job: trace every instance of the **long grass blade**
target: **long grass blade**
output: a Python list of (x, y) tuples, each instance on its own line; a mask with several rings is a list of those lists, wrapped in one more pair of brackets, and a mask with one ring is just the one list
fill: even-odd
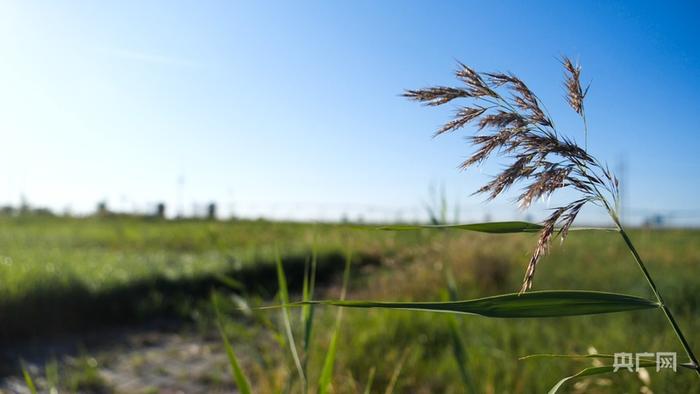
[[(650, 300), (628, 295), (591, 291), (537, 291), (520, 294), (514, 293), (471, 300), (442, 302), (394, 302), (372, 301), (347, 301), (339, 300), (315, 301), (311, 303), (357, 308), (381, 308), (469, 314), (502, 318), (520, 318), (553, 317), (586, 315), (658, 308), (660, 304)], [(302, 302), (295, 305), (302, 306)]]
[(393, 372), (389, 382), (385, 391), (385, 394), (393, 394), (397, 384), (399, 376), (403, 368), (405, 362), (409, 354), (409, 349), (405, 349), (396, 366)]
[(518, 221), (509, 221), (507, 222), (499, 222), (481, 223), (465, 224), (443, 225), (391, 225), (378, 227), (379, 230), (396, 231), (411, 231), (425, 229), (455, 229), (479, 232), (488, 233), (509, 233), (532, 232), (537, 232), (543, 229), (541, 225), (533, 223)]
[[(310, 258), (305, 259), (304, 268), (302, 288), (302, 301), (306, 301), (309, 300), (309, 280), (310, 262)], [(309, 305), (304, 305), (301, 310), (300, 317), (303, 324), (305, 322), (305, 318), (311, 306)]]
[[(615, 368), (612, 366), (603, 366), (599, 367), (590, 367), (582, 370), (574, 375), (568, 376), (562, 379), (558, 382), (549, 390), (548, 394), (555, 394), (568, 382), (576, 379), (582, 377), (601, 374), (611, 373), (615, 371)], [(640, 360), (639, 367), (652, 367), (656, 365), (654, 362), (641, 362)]]
[(289, 300), (288, 290), (286, 278), (283, 268), (281, 258), (278, 251), (276, 253), (277, 277), (278, 275), (279, 293), (280, 299), (283, 305), (282, 310), (282, 314), (283, 322), (291, 354), (301, 382), (303, 387), (306, 387), (306, 381), (303, 369), (297, 350), (292, 330), (288, 308)]
[(462, 381), (467, 392), (475, 394), (477, 393), (473, 380), (467, 368), (468, 358), (467, 354), (464, 348), (464, 343), (459, 333), (458, 326), (456, 318), (452, 314), (449, 318), (448, 322), (454, 357), (458, 367)]
[[(309, 352), (311, 339), (312, 335), (315, 305), (307, 305), (302, 306), (302, 314), (301, 318), (304, 329), (303, 346), (304, 352), (302, 362), (302, 369), (305, 376), (307, 376), (307, 368), (310, 354)], [(303, 292), (302, 301), (309, 301), (313, 299), (314, 292), (317, 260), (317, 255), (315, 242), (312, 249), (311, 261), (306, 261), (303, 286)], [(308, 392), (308, 380), (307, 378), (306, 385), (303, 390), (304, 393)]]
[(218, 303), (218, 300), (215, 293), (212, 296), (212, 301), (215, 311), (217, 319), (217, 325), (224, 344), (225, 349), (232, 371), (234, 380), (237, 387), (241, 394), (251, 394), (252, 390), (249, 382), (241, 367), (236, 355), (232, 347), (224, 330), (220, 310)]
[[(541, 230), (543, 226), (539, 224), (519, 221), (510, 221), (508, 222), (496, 222), (463, 224), (439, 224), (417, 225), (388, 225), (384, 226), (356, 225), (349, 225), (351, 229), (370, 230), (399, 231), (436, 230), (453, 229), (495, 234), (516, 233), (535, 233)], [(568, 229), (569, 232), (580, 231), (600, 231), (617, 232), (618, 230), (612, 227), (573, 227)], [(561, 228), (557, 227), (553, 230), (557, 231)]]
[[(459, 321), (455, 315), (448, 315), (448, 325), (452, 344), (453, 354), (459, 370), (466, 392), (473, 394), (478, 393), (474, 380), (468, 369), (468, 354), (465, 349), (464, 341), (459, 331)], [(448, 296), (450, 301), (457, 301), (459, 298), (457, 287), (451, 270), (448, 264), (445, 271), (448, 288)]]
[[(342, 316), (342, 309), (339, 309), (336, 315), (335, 327), (330, 342), (328, 351), (325, 358), (319, 381), (318, 394), (326, 394), (331, 386), (332, 377), (337, 350), (337, 344)], [(350, 251), (347, 252), (343, 277), (343, 281), (340, 298), (341, 302), (344, 300), (346, 295), (349, 279), (352, 256)]]
[(334, 364), (337, 351), (337, 344), (339, 327), (339, 323), (342, 318), (342, 312), (338, 311), (336, 319), (336, 324), (329, 345), (328, 351), (325, 358), (321, 374), (319, 380), (319, 386), (318, 390), (319, 394), (325, 394), (329, 391), (331, 384)]
[(376, 368), (375, 367), (371, 367), (369, 371), (369, 373), (366, 386), (363, 393), (366, 394), (370, 394), (373, 383), (376, 370)]
[(21, 366), (23, 377), (27, 386), (27, 387), (31, 394), (37, 394), (37, 390), (35, 385), (32, 379), (30, 374), (27, 369), (26, 364), (22, 360), (21, 365)]
[[(305, 276), (304, 283), (303, 300), (308, 302), (313, 299), (315, 288), (317, 265), (317, 252), (315, 246), (313, 247), (309, 270), (307, 276)], [(302, 319), (304, 326), (304, 348), (305, 354), (307, 353), (310, 345), (311, 336), (313, 327), (314, 305), (310, 304), (302, 307)]]

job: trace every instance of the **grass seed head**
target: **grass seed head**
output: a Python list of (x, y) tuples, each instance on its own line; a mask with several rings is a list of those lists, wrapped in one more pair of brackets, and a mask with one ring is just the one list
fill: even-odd
[[(495, 154), (510, 159), (510, 164), (489, 182), (477, 190), (476, 194), (486, 194), (490, 200), (495, 198), (518, 182), (526, 185), (517, 200), (521, 208), (526, 209), (536, 200), (548, 196), (561, 188), (572, 188), (580, 193), (581, 197), (570, 203), (554, 209), (553, 213), (545, 220), (536, 246), (527, 268), (521, 291), (529, 290), (532, 286), (535, 271), (540, 258), (547, 253), (552, 237), (558, 235), (564, 239), (583, 206), (591, 202), (612, 210), (612, 205), (607, 202), (610, 197), (617, 201), (619, 187), (617, 180), (607, 167), (602, 165), (583, 148), (574, 141), (559, 133), (540, 100), (521, 79), (511, 73), (481, 73), (459, 62), (455, 76), (464, 86), (446, 87), (442, 86), (406, 91), (404, 97), (432, 106), (439, 106), (457, 99), (468, 99), (474, 101), (473, 105), (460, 107), (456, 112), (455, 117), (437, 130), (436, 135), (457, 130), (473, 123), (478, 133), (469, 138), (476, 151), (460, 165), (461, 170), (480, 164)], [(583, 103), (588, 89), (582, 89), (580, 82), (580, 66), (574, 64), (565, 56), (562, 61), (565, 71), (566, 100), (577, 113), (584, 117)], [(504, 89), (511, 94), (504, 94)]]
[(583, 104), (588, 88), (587, 87), (584, 91), (581, 86), (580, 79), (581, 68), (577, 63), (576, 65), (567, 57), (563, 57), (561, 61), (565, 69), (565, 86), (567, 94), (567, 101), (574, 111), (581, 115), (584, 113)]

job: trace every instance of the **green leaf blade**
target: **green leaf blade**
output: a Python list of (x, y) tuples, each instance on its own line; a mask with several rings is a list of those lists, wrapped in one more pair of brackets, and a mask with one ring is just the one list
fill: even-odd
[(304, 387), (306, 384), (306, 380), (303, 367), (297, 351), (296, 344), (292, 330), (289, 312), (287, 306), (289, 303), (289, 296), (286, 275), (284, 271), (282, 261), (278, 250), (276, 250), (276, 264), (279, 290), (278, 293), (283, 305), (282, 310), (282, 318), (291, 354), (301, 382)]
[(236, 355), (223, 327), (223, 323), (217, 297), (215, 293), (212, 296), (212, 302), (216, 316), (218, 329), (223, 342), (229, 363), (231, 367), (235, 383), (238, 389), (241, 394), (251, 394), (252, 390), (248, 379), (242, 369)]
[(367, 378), (367, 383), (363, 392), (365, 394), (371, 394), (371, 391), (373, 383), (376, 370), (376, 368), (375, 367), (371, 367), (369, 371), (368, 380)]
[(31, 394), (37, 394), (37, 390), (32, 378), (23, 360), (21, 363), (21, 367), (24, 380), (28, 390), (29, 390)]
[(219, 331), (224, 343), (225, 350), (233, 373), (234, 380), (239, 391), (243, 394), (252, 394), (252, 390), (249, 382), (240, 365), (232, 347), (224, 330), (220, 326)]
[[(492, 222), (459, 224), (428, 224), (424, 225), (418, 224), (401, 224), (380, 226), (360, 225), (352, 225), (346, 226), (354, 229), (363, 230), (404, 231), (433, 230), (448, 230), (452, 229), (495, 234), (520, 233), (536, 233), (544, 227), (540, 224), (521, 221), (505, 221), (503, 222)], [(615, 228), (609, 227), (573, 227), (568, 231), (603, 231), (614, 232), (619, 231)]]
[(468, 224), (440, 225), (391, 225), (378, 227), (379, 230), (392, 231), (412, 231), (426, 229), (454, 229), (487, 233), (498, 234), (512, 233), (531, 232), (537, 232), (543, 229), (541, 225), (533, 223), (518, 221), (509, 221), (505, 222), (476, 223)]
[[(460, 333), (459, 321), (456, 315), (449, 315), (447, 320), (452, 344), (453, 353), (464, 387), (466, 393), (473, 394), (478, 393), (475, 382), (468, 368), (469, 355), (465, 349), (465, 342)], [(445, 272), (447, 287), (447, 296), (450, 301), (459, 301), (459, 295), (452, 271), (450, 266), (446, 264)]]
[(589, 291), (539, 291), (520, 294), (515, 293), (464, 301), (434, 302), (393, 302), (371, 301), (322, 301), (318, 302), (342, 307), (399, 309), (436, 312), (458, 313), (500, 318), (532, 318), (574, 316), (659, 308), (658, 303), (650, 300), (628, 295)]
[[(336, 315), (336, 319), (329, 346), (328, 351), (324, 360), (323, 367), (319, 378), (318, 391), (319, 394), (327, 394), (331, 388), (334, 367), (337, 351), (337, 345), (342, 317), (342, 309), (339, 309)], [(347, 291), (350, 273), (350, 269), (352, 260), (352, 256), (350, 250), (348, 250), (346, 258), (343, 276), (343, 282), (340, 297), (341, 303), (344, 299)], [(311, 303), (316, 303), (312, 301)]]

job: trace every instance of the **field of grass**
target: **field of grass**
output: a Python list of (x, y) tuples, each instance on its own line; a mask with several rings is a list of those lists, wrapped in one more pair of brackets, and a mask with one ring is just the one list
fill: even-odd
[[(318, 243), (321, 273), (331, 274), (336, 265), (342, 269), (342, 251), (348, 235), (336, 230), (336, 226), (325, 226), (319, 231), (314, 226), (264, 222), (162, 221), (137, 218), (98, 218), (82, 219), (39, 217), (14, 218), (0, 218), (0, 314), (4, 323), (0, 328), (0, 340), (73, 330), (105, 323), (109, 324), (152, 317), (156, 313), (186, 315), (193, 311), (192, 304), (207, 296), (212, 286), (221, 284), (218, 276), (222, 274), (241, 277), (249, 288), (264, 296), (277, 291), (273, 259), (276, 247), (288, 259), (293, 268), (302, 269), (315, 233), (324, 234)], [(373, 242), (369, 236), (363, 236), (364, 250), (385, 250), (381, 242)], [(36, 321), (43, 321), (47, 324), (37, 326)]]
[[(354, 255), (348, 299), (439, 301), (447, 296), (446, 266), (454, 273), (460, 298), (475, 298), (517, 290), (537, 235), (488, 235), (454, 231), (387, 232), (358, 230), (347, 226), (263, 222), (161, 221), (131, 218), (98, 218), (82, 219), (25, 217), (0, 219), (0, 337), (4, 343), (151, 319), (156, 316), (175, 316), (213, 329), (208, 299), (212, 288), (216, 288), (224, 302), (225, 328), (257, 392), (280, 392), (292, 379), (291, 388), (296, 389), (295, 370), (283, 337), (277, 310), (238, 311), (242, 301), (254, 306), (275, 301), (277, 283), (274, 267), (275, 248), (279, 249), (294, 299), (299, 299), (304, 263), (315, 243), (319, 256), (318, 298), (337, 298), (344, 251), (351, 247)], [(675, 351), (683, 362), (685, 356), (659, 310), (579, 317), (536, 319), (490, 319), (473, 316), (457, 316), (457, 325), (467, 356), (466, 367), (480, 393), (545, 393), (557, 380), (593, 364), (592, 360), (517, 360), (522, 356), (537, 353), (583, 354), (595, 349), (598, 353)], [(395, 392), (465, 392), (454, 356), (448, 315), (417, 312), (346, 309), (341, 323), (332, 393), (350, 393), (363, 391), (372, 367), (375, 371), (373, 392), (383, 392), (398, 372)], [(534, 289), (592, 289), (651, 297), (639, 271), (617, 233), (573, 232), (563, 246), (555, 245), (538, 270)], [(700, 230), (633, 230), (631, 235), (694, 348), (700, 349)], [(672, 372), (648, 370), (648, 374), (616, 373), (573, 382), (564, 392), (613, 392), (700, 393), (697, 376), (687, 371)], [(317, 382), (338, 309), (326, 306), (317, 308), (308, 369), (308, 381)], [(211, 391), (231, 389), (226, 363), (211, 381)], [(239, 281), (242, 287), (231, 293), (222, 283), (221, 274)], [(291, 310), (292, 326), (296, 339), (302, 335), (299, 312)], [(4, 365), (2, 371), (16, 373), (18, 365)]]

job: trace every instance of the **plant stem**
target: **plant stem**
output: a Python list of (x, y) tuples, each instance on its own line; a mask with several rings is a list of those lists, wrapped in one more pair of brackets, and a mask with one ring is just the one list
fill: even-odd
[(582, 107), (582, 111), (581, 116), (583, 121), (584, 129), (584, 150), (588, 152), (588, 127), (587, 120), (585, 114), (585, 109), (584, 111)]
[(650, 274), (646, 268), (642, 260), (628, 235), (624, 229), (619, 219), (615, 213), (611, 210), (611, 215), (622, 237), (653, 292), (664, 314), (671, 325), (677, 337), (681, 343), (688, 357), (694, 365), (694, 368), (700, 377), (700, 364), (670, 310), (665, 304), (662, 297), (657, 288)]

